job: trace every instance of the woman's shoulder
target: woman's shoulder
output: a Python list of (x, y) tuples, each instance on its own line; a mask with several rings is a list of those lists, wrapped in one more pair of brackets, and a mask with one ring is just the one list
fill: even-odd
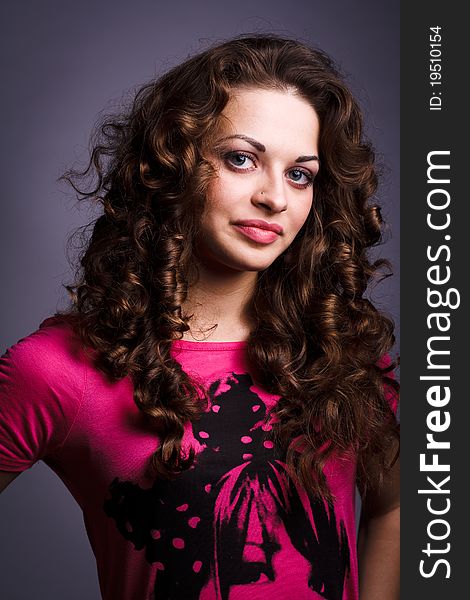
[(0, 359), (0, 469), (11, 471), (21, 471), (62, 446), (69, 433), (81, 406), (87, 377), (86, 358), (76, 335), (68, 322), (61, 318), (51, 317), (42, 322), (37, 329), (8, 348)]
[(39, 380), (45, 380), (49, 383), (64, 384), (73, 380), (82, 381), (84, 371), (88, 361), (87, 354), (74, 331), (70, 322), (66, 317), (54, 315), (43, 320), (36, 330), (21, 338), (7, 349), (1, 358), (1, 370), (4, 377), (9, 374), (21, 376), (25, 383), (34, 381), (37, 385)]

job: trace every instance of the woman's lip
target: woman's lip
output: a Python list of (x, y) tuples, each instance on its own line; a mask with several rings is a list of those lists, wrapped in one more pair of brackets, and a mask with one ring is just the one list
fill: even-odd
[(283, 231), (283, 227), (276, 223), (269, 223), (263, 220), (257, 219), (251, 219), (247, 220), (238, 220), (233, 224), (244, 227), (258, 228), (263, 230), (272, 231), (280, 235)]
[(245, 236), (254, 241), (261, 244), (270, 244), (274, 242), (280, 235), (274, 231), (267, 229), (261, 228), (256, 226), (252, 226), (242, 225), (237, 223), (233, 226)]

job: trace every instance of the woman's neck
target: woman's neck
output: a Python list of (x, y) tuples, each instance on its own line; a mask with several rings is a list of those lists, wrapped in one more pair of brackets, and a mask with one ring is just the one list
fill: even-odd
[(188, 315), (193, 315), (189, 323), (191, 330), (184, 333), (183, 339), (201, 341), (243, 341), (247, 339), (252, 329), (253, 324), (249, 314), (249, 304), (255, 287), (257, 276), (257, 272), (239, 272), (235, 271), (222, 273), (212, 271), (200, 266), (198, 281), (190, 288), (187, 299), (183, 306), (183, 314)]

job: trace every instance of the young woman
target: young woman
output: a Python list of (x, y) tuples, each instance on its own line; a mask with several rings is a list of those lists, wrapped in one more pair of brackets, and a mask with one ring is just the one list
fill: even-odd
[[(87, 172), (65, 175), (84, 199), (96, 199), (104, 207), (81, 258), (81, 266), (69, 309), (44, 321), (38, 330), (11, 347), (1, 359), (0, 465), (2, 486), (42, 458), (63, 480), (83, 510), (88, 534), (96, 557), (103, 599), (147, 599), (353, 599), (372, 600), (398, 599), (398, 485), (396, 388), (388, 353), (394, 344), (393, 324), (364, 297), (370, 282), (380, 276), (384, 260), (371, 264), (366, 251), (380, 240), (381, 212), (373, 198), (377, 185), (373, 151), (363, 139), (360, 110), (329, 57), (298, 42), (273, 36), (244, 36), (214, 47), (190, 59), (140, 89), (129, 112), (101, 125)], [(357, 483), (363, 498), (357, 561), (354, 498)], [(80, 178), (93, 173), (97, 176), (88, 189)]]

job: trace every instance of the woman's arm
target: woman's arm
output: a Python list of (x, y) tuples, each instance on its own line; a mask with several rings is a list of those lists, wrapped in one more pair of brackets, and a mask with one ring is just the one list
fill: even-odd
[(358, 539), (359, 581), (360, 600), (399, 600), (400, 594), (399, 578), (400, 542), (400, 506), (399, 483), (399, 461), (397, 461), (380, 489), (370, 489), (362, 498), (362, 507)]

